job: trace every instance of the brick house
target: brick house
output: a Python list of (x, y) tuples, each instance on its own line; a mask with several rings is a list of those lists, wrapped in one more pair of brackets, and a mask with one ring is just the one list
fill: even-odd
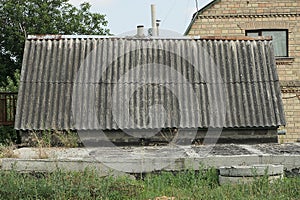
[(249, 36), (253, 37), (260, 36), (272, 36), (274, 49), (276, 58), (277, 69), (279, 76), (287, 124), (285, 128), (287, 134), (279, 136), (279, 142), (300, 142), (300, 1), (290, 0), (215, 0), (194, 14), (192, 20), (184, 35), (199, 36)]

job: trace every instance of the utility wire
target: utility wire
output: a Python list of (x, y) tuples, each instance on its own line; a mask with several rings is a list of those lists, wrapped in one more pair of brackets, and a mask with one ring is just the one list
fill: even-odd
[(166, 15), (163, 19), (162, 21), (161, 19), (161, 25), (163, 25), (166, 20), (171, 12), (174, 8), (177, 2), (177, 0), (174, 0), (172, 5), (168, 11)]
[[(187, 24), (188, 16), (190, 13), (189, 12), (190, 1), (192, 0), (188, 0), (187, 2), (186, 11), (185, 22), (184, 20), (185, 24)], [(189, 16), (189, 17), (190, 17), (191, 16)]]
[(198, 4), (198, 0), (195, 0), (196, 6), (196, 11), (197, 13), (199, 9)]

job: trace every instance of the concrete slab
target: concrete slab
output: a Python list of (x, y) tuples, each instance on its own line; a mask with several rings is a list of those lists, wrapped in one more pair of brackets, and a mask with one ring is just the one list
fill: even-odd
[(282, 165), (262, 164), (259, 165), (255, 164), (257, 165), (243, 166), (227, 166), (221, 167), (219, 168), (220, 176), (233, 177), (245, 177), (262, 176), (267, 175), (271, 176), (278, 175), (282, 175), (284, 171), (284, 166)]
[[(261, 150), (266, 146), (253, 145), (249, 146), (229, 144), (230, 145), (200, 146), (173, 146), (135, 147), (112, 147), (90, 148), (23, 148), (15, 150), (15, 156), (19, 158), (8, 158), (2, 159), (1, 170), (8, 170), (14, 169), (18, 171), (52, 171), (58, 169), (78, 171), (88, 167), (92, 167), (98, 170), (105, 175), (112, 171), (116, 174), (133, 173), (143, 173), (162, 170), (169, 171), (174, 171), (188, 169), (198, 169), (201, 167), (214, 167), (218, 168), (222, 166), (241, 166), (263, 164), (268, 164), (283, 165), (286, 170), (300, 169), (300, 145), (289, 146), (276, 144), (267, 146), (269, 151), (278, 152), (273, 154)], [(284, 152), (280, 155), (280, 148), (287, 149), (289, 153)]]
[(242, 166), (228, 166), (220, 167), (219, 170), (219, 182), (221, 185), (226, 184), (248, 183), (255, 181), (257, 177), (262, 177), (266, 175), (267, 175), (267, 177), (270, 182), (283, 177), (284, 173), (284, 167), (283, 165), (263, 164), (258, 164), (260, 165), (254, 164), (256, 165)]

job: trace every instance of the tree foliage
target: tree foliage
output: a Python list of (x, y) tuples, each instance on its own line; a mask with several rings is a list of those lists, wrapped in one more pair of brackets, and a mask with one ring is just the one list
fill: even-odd
[(35, 34), (90, 34), (105, 35), (109, 34), (109, 29), (106, 28), (108, 22), (105, 18), (105, 15), (90, 12), (91, 5), (88, 3), (81, 4), (79, 8), (72, 5), (66, 0), (0, 0), (0, 82), (0, 86), (3, 86), (7, 84), (7, 76), (13, 77), (15, 70), (21, 68), (21, 65), (25, 40), (28, 35)]
[(20, 71), (19, 69), (15, 69), (17, 70), (13, 73), (13, 77), (7, 76), (6, 82), (5, 86), (0, 86), (0, 92), (18, 92), (19, 85), (20, 81)]

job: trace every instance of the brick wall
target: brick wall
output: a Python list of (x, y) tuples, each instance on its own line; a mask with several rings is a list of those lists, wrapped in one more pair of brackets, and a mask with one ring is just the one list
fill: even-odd
[(287, 124), (286, 129), (288, 133), (284, 136), (280, 136), (279, 141), (282, 142), (291, 142), (300, 141), (300, 97), (297, 96), (300, 95), (300, 1), (290, 0), (216, 0), (215, 3), (200, 12), (187, 32), (187, 35), (214, 36), (245, 36), (246, 30), (263, 29), (288, 29), (289, 39), (288, 38), (289, 50), (289, 58), (280, 59), (276, 59), (278, 72), (283, 94), (282, 93)]

